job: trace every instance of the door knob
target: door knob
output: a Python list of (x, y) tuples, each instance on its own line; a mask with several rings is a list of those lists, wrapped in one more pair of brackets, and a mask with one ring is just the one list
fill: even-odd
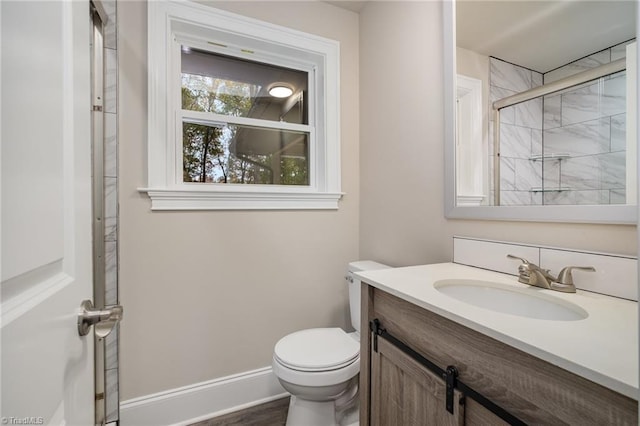
[(95, 309), (91, 300), (84, 300), (81, 304), (81, 310), (78, 316), (78, 332), (80, 336), (84, 336), (88, 334), (91, 326), (95, 324), (95, 332), (98, 338), (102, 338), (106, 337), (111, 332), (114, 327), (121, 319), (123, 315), (123, 306), (117, 305), (101, 310)]

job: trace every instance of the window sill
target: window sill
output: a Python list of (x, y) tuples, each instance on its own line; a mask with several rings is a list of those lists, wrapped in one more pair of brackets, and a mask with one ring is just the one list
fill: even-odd
[(173, 211), (180, 210), (184, 211), (203, 210), (333, 210), (338, 209), (338, 202), (344, 193), (298, 192), (259, 191), (251, 192), (245, 190), (239, 191), (213, 191), (186, 189), (146, 188), (138, 188), (139, 192), (147, 193), (151, 201), (151, 211)]

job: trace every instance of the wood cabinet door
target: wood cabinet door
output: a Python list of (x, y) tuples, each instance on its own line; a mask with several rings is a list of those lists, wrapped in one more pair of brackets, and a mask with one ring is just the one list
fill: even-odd
[(390, 426), (394, 425), (411, 426), (460, 426), (464, 424), (464, 401), (463, 396), (458, 390), (454, 390), (454, 411), (452, 415), (445, 408), (446, 386), (443, 379), (427, 369), (384, 339), (378, 338), (378, 352), (371, 351), (371, 424), (375, 426)]

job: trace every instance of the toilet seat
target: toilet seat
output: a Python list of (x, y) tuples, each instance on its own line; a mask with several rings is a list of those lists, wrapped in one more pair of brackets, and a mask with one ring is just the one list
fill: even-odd
[(274, 357), (282, 365), (298, 371), (314, 372), (329, 371), (343, 368), (353, 363), (359, 356), (360, 344), (343, 330), (339, 328), (316, 328), (298, 331), (283, 337), (276, 345), (274, 349)]
[(292, 369), (280, 363), (274, 355), (272, 365), (274, 375), (279, 379), (299, 386), (312, 387), (331, 386), (348, 381), (358, 375), (360, 368), (360, 360), (359, 356), (350, 364), (344, 367), (338, 369), (326, 371), (302, 371)]
[(278, 378), (300, 386), (330, 386), (350, 380), (358, 374), (360, 369), (359, 344), (354, 338), (339, 328), (321, 328), (302, 330), (291, 334), (281, 339), (275, 346), (272, 365), (274, 373)]

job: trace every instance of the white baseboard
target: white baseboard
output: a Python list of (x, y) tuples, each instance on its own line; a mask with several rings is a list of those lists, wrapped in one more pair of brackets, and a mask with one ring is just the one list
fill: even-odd
[(185, 425), (242, 409), (287, 396), (289, 394), (281, 387), (270, 366), (262, 369), (255, 370), (145, 396), (121, 402), (120, 408), (120, 425), (125, 426), (138, 426)]

